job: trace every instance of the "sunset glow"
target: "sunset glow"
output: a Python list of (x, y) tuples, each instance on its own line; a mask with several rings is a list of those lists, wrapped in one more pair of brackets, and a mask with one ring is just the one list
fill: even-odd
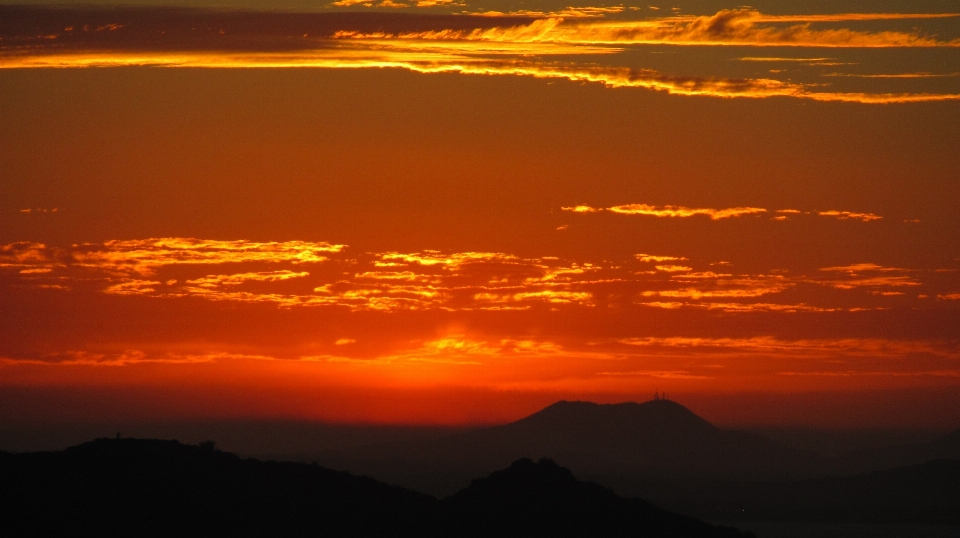
[[(556, 399), (643, 400), (664, 389), (712, 420), (734, 424), (785, 422), (820, 425), (942, 425), (960, 418), (960, 13), (941, 2), (905, 3), (899, 11), (845, 2), (828, 12), (772, 1), (753, 7), (586, 5), (345, 0), (301, 12), (295, 9), (114, 7), (0, 6), (0, 387), (0, 418), (30, 421), (223, 417), (263, 417), (396, 424), (473, 424), (514, 420)], [(953, 409), (930, 415), (931, 392)], [(865, 401), (887, 403), (851, 412)], [(883, 411), (899, 401), (902, 415)]]

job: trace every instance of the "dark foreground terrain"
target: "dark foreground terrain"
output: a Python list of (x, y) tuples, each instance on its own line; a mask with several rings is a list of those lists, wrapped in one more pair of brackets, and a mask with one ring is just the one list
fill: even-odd
[(61, 451), (17, 454), (0, 453), (0, 536), (318, 536), (335, 537), (438, 536), (477, 537), (485, 536), (546, 537), (737, 537), (750, 535), (662, 510), (642, 500), (622, 498), (602, 486), (576, 480), (569, 471), (548, 460), (518, 460), (508, 468), (474, 481), (470, 486), (443, 500), (402, 488), (309, 464), (246, 459), (216, 450), (211, 443), (197, 447), (172, 441), (129, 439), (100, 439)]
[(548, 458), (570, 469), (576, 476), (606, 486), (623, 496), (644, 498), (665, 509), (711, 521), (811, 523), (870, 525), (909, 525), (960, 526), (960, 430), (923, 442), (852, 452), (833, 457), (797, 450), (757, 435), (718, 428), (676, 402), (660, 399), (643, 403), (603, 404), (561, 401), (516, 422), (422, 441), (377, 444), (323, 452), (308, 457), (330, 468), (354, 470), (397, 485), (442, 496), (464, 487), (473, 477), (487, 474), (521, 457)]

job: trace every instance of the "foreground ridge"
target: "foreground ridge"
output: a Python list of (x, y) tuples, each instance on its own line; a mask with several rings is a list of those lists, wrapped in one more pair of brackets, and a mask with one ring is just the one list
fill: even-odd
[(7, 536), (249, 536), (478, 536), (573, 537), (588, 536), (713, 537), (751, 536), (730, 528), (716, 527), (695, 519), (667, 512), (638, 499), (625, 499), (600, 486), (576, 480), (570, 472), (549, 460), (520, 460), (440, 502), (436, 498), (367, 478), (308, 464), (245, 459), (216, 449), (212, 442), (193, 447), (172, 440), (99, 439), (61, 451), (18, 454), (0, 453), (0, 534)]

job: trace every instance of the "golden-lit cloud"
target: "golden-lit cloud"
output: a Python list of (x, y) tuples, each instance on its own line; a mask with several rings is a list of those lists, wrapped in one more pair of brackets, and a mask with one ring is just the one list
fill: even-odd
[(880, 371), (870, 370), (866, 371), (862, 370), (847, 370), (843, 371), (810, 371), (812, 372), (795, 371), (777, 372), (777, 375), (792, 376), (835, 377), (845, 378), (867, 376), (894, 377), (937, 377), (960, 378), (960, 370), (911, 371), (887, 370)]
[(54, 207), (52, 208), (28, 208), (20, 209), (19, 212), (25, 214), (33, 214), (54, 213), (58, 212), (60, 208)]
[(187, 280), (186, 283), (202, 287), (212, 288), (220, 286), (233, 286), (242, 284), (253, 281), (267, 282), (278, 281), (308, 276), (309, 272), (296, 272), (285, 270), (279, 271), (244, 273), (225, 275), (209, 275), (199, 279)]
[(697, 215), (707, 215), (713, 220), (765, 213), (766, 209), (751, 207), (740, 207), (720, 209), (702, 208), (691, 208), (680, 206), (655, 206), (644, 204), (627, 204), (608, 208), (611, 212), (630, 215), (645, 215), (659, 217), (691, 217)]
[(569, 6), (562, 10), (556, 11), (516, 10), (504, 12), (491, 10), (479, 12), (468, 12), (466, 14), (493, 17), (520, 16), (525, 16), (549, 18), (574, 19), (583, 18), (601, 18), (608, 15), (621, 13), (625, 10), (624, 6), (599, 7), (575, 7)]
[[(818, 90), (814, 85), (768, 79), (674, 76), (647, 69), (567, 65), (509, 58), (491, 59), (425, 51), (407, 51), (394, 44), (377, 47), (377, 43), (365, 43), (362, 51), (339, 49), (283, 53), (93, 53), (26, 55), (0, 57), (0, 68), (57, 68), (138, 66), (212, 68), (400, 68), (422, 73), (457, 73), (475, 75), (505, 75), (599, 83), (612, 88), (639, 88), (670, 93), (675, 95), (746, 98), (792, 97), (827, 102), (844, 102), (868, 104), (885, 104), (960, 100), (960, 94), (916, 93), (830, 92)], [(571, 50), (543, 51), (558, 54), (573, 54)], [(517, 51), (525, 55), (537, 54), (536, 50)]]
[(815, 63), (826, 62), (834, 60), (833, 58), (820, 57), (812, 58), (773, 57), (755, 57), (745, 57), (737, 58), (737, 60), (747, 62), (787, 62), (810, 63)]
[[(707, 208), (693, 208), (669, 205), (663, 206), (657, 206), (646, 204), (626, 204), (605, 208), (595, 208), (587, 205), (569, 206), (562, 207), (561, 210), (577, 213), (593, 213), (605, 211), (627, 215), (639, 215), (675, 218), (685, 218), (700, 215), (707, 215), (713, 220), (717, 220), (748, 215), (757, 215), (771, 211), (765, 208), (749, 207), (739, 207), (719, 209)], [(780, 209), (773, 212), (778, 214), (771, 219), (776, 220), (787, 220), (790, 216), (811, 215), (836, 218), (840, 220), (859, 220), (865, 222), (881, 220), (882, 216), (871, 213), (832, 210), (826, 211), (803, 211), (795, 209)]]
[(688, 298), (697, 300), (705, 298), (750, 298), (770, 294), (780, 293), (793, 285), (785, 279), (741, 278), (739, 279), (716, 279), (712, 284), (712, 288), (685, 288), (642, 292), (644, 297)]
[(855, 220), (860, 220), (864, 222), (868, 222), (881, 219), (884, 217), (870, 213), (860, 213), (844, 211), (829, 210), (831, 211), (821, 211), (817, 213), (821, 216), (835, 217), (842, 220), (852, 219)]
[(959, 77), (960, 73), (956, 72), (950, 73), (941, 73), (915, 72), (913, 73), (879, 74), (834, 73), (825, 74), (822, 76), (833, 77), (873, 78), (878, 79), (915, 79), (940, 78)]
[(693, 271), (691, 267), (676, 265), (658, 265), (654, 267), (656, 270), (666, 272), (686, 272)]
[(619, 343), (657, 353), (677, 354), (684, 351), (688, 353), (694, 351), (710, 353), (733, 354), (759, 354), (816, 358), (825, 358), (849, 356), (890, 357), (905, 357), (918, 354), (933, 355), (945, 358), (960, 358), (960, 352), (949, 342), (918, 340), (895, 340), (883, 338), (794, 339), (790, 340), (768, 336), (757, 336), (745, 338), (676, 337), (651, 337), (618, 339)]
[(816, 281), (819, 283), (841, 289), (893, 287), (911, 287), (922, 285), (912, 274), (913, 272), (906, 269), (891, 267), (885, 267), (870, 263), (862, 263), (843, 266), (838, 266), (822, 268), (822, 272), (838, 274), (836, 278), (827, 278)]
[(687, 257), (663, 256), (652, 255), (646, 254), (636, 254), (635, 258), (642, 262), (657, 262), (678, 261), (687, 260)]
[[(433, 27), (422, 20), (379, 18), (375, 29), (356, 17), (338, 19), (336, 13), (275, 15), (277, 28), (262, 35), (248, 36), (249, 29), (225, 30), (180, 43), (172, 30), (170, 41), (157, 51), (143, 45), (156, 37), (136, 24), (123, 24), (104, 32), (65, 32), (49, 40), (35, 41), (29, 27), (4, 38), (0, 47), (0, 68), (46, 68), (146, 66), (206, 68), (400, 68), (422, 73), (457, 73), (475, 75), (521, 76), (598, 83), (613, 88), (640, 88), (678, 95), (742, 98), (792, 97), (819, 101), (881, 104), (959, 100), (960, 94), (925, 92), (846, 91), (834, 92), (817, 83), (761, 78), (685, 76), (620, 65), (618, 59), (628, 48), (654, 44), (701, 45), (751, 45), (859, 47), (925, 47), (956, 46), (960, 41), (942, 42), (921, 34), (897, 32), (866, 33), (847, 29), (812, 30), (811, 23), (886, 19), (879, 16), (769, 17), (748, 9), (722, 11), (706, 17), (677, 16), (642, 20), (598, 20), (594, 16), (619, 12), (620, 6), (605, 8), (571, 8), (565, 16), (543, 18), (532, 12), (507, 17), (439, 16), (433, 20)], [(218, 13), (194, 9), (192, 14), (211, 28), (229, 26), (231, 21), (257, 17), (256, 13), (239, 14), (229, 21), (220, 21)], [(165, 17), (148, 10), (128, 12), (127, 17), (144, 16)], [(922, 18), (919, 15), (895, 15), (888, 20)], [(546, 59), (550, 55), (564, 55), (562, 63)], [(783, 28), (777, 24), (800, 22)], [(576, 60), (588, 54), (589, 61)], [(179, 19), (168, 24), (185, 24)], [(60, 15), (68, 20), (70, 11)]]
[(202, 240), (191, 238), (162, 238), (142, 240), (109, 241), (101, 245), (86, 244), (77, 246), (70, 254), (71, 262), (77, 266), (143, 274), (152, 274), (157, 268), (170, 265), (242, 263), (257, 262), (319, 263), (327, 259), (326, 254), (340, 251), (344, 246), (296, 241), (284, 242), (265, 242)]
[[(751, 9), (720, 10), (711, 16), (678, 16), (641, 20), (597, 21), (579, 21), (565, 22), (561, 16), (536, 20), (527, 25), (479, 30), (449, 30), (401, 33), (392, 36), (401, 39), (438, 39), (573, 43), (588, 44), (646, 44), (824, 47), (888, 48), (893, 47), (960, 47), (960, 40), (942, 41), (914, 32), (885, 31), (871, 32), (840, 28), (818, 30), (810, 27), (810, 23), (957, 17), (954, 14), (914, 15), (869, 15), (861, 14), (818, 16), (770, 16)], [(775, 25), (781, 23), (800, 23), (785, 27)]]
[[(740, 303), (722, 302), (703, 302), (699, 303), (680, 303), (680, 305), (695, 308), (734, 313), (761, 312), (780, 312), (785, 313), (808, 312), (826, 313), (830, 312), (871, 310), (867, 308), (818, 307), (802, 303), (798, 304), (793, 304), (744, 302)], [(646, 305), (653, 303), (642, 303)]]
[(590, 213), (594, 212), (603, 211), (603, 209), (594, 208), (590, 206), (586, 205), (577, 205), (575, 206), (562, 207), (561, 209), (565, 211), (569, 211), (579, 213)]
[[(730, 263), (698, 260), (689, 256), (638, 254), (619, 260), (590, 261), (549, 257), (528, 258), (504, 252), (455, 252), (432, 250), (413, 252), (353, 253), (346, 246), (320, 242), (257, 242), (167, 238), (80, 244), (62, 248), (27, 242), (0, 245), (0, 283), (35, 289), (61, 290), (172, 301), (189, 298), (220, 302), (273, 305), (279, 308), (329, 308), (377, 312), (411, 311), (458, 312), (645, 308), (676, 309), (685, 307), (722, 312), (853, 312), (888, 308), (892, 301), (912, 301), (928, 295), (952, 299), (953, 287), (924, 276), (933, 272), (866, 263), (830, 266), (808, 274), (779, 270), (764, 272), (736, 272)], [(841, 300), (823, 291), (823, 287), (844, 291), (846, 298)], [(908, 298), (905, 289), (923, 291)]]
[(168, 353), (155, 354), (139, 350), (126, 350), (117, 352), (67, 351), (47, 354), (34, 358), (25, 358), (15, 359), (0, 357), (0, 364), (15, 365), (77, 366), (118, 367), (146, 364), (195, 364), (234, 360), (276, 360), (269, 356), (218, 352), (200, 353), (196, 354)]
[(54, 262), (47, 255), (47, 246), (41, 243), (25, 242), (15, 242), (5, 245), (0, 245), (0, 267), (21, 267), (29, 269), (38, 268), (38, 266), (44, 267)]

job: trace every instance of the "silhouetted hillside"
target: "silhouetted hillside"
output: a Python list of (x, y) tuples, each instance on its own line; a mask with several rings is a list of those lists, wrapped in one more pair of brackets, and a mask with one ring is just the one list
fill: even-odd
[(315, 536), (406, 536), (411, 532), (430, 534), (437, 501), (426, 495), (391, 486), (370, 479), (305, 464), (243, 460), (235, 455), (172, 441), (128, 439), (100, 439), (59, 452), (4, 455), (0, 459), (0, 483), (4, 501), (0, 510), (0, 535), (9, 536)]
[(626, 500), (601, 487), (574, 480), (569, 471), (549, 462), (519, 462), (507, 470), (475, 482), (469, 489), (446, 501), (365, 478), (308, 464), (268, 462), (246, 459), (215, 450), (213, 445), (191, 446), (172, 441), (125, 439), (100, 439), (59, 452), (13, 454), (0, 452), (0, 536), (244, 537), (249, 536), (397, 537), (526, 536), (596, 537), (599, 528), (604, 536), (695, 537), (747, 536), (734, 530), (717, 528), (697, 520), (664, 512), (640, 500)]
[(834, 477), (786, 483), (747, 485), (741, 494), (732, 497), (729, 502), (733, 511), (739, 503), (741, 513), (758, 520), (832, 521), (890, 523), (927, 523), (960, 525), (960, 460), (940, 460), (912, 466), (852, 476)]
[(960, 459), (960, 430), (956, 430), (943, 436), (928, 442), (905, 444), (869, 450), (856, 451), (835, 457), (829, 462), (827, 470), (834, 474), (850, 474), (881, 470), (918, 464), (931, 461), (946, 459)]
[(712, 520), (789, 521), (960, 525), (960, 460), (940, 460), (917, 465), (863, 474), (791, 481), (761, 482), (686, 480), (669, 481), (639, 480), (625, 480), (617, 485), (619, 491), (643, 497), (666, 509)]
[(546, 459), (536, 463), (529, 459), (515, 461), (508, 469), (474, 481), (469, 487), (442, 501), (444, 511), (453, 523), (451, 536), (476, 537), (558, 538), (580, 536), (600, 536), (608, 538), (646, 536), (695, 537), (746, 536), (734, 528), (719, 528), (689, 517), (669, 513), (639, 499), (625, 499), (598, 485), (579, 481), (567, 470)]
[(551, 458), (583, 477), (623, 476), (750, 478), (803, 476), (817, 468), (823, 458), (810, 453), (791, 449), (759, 436), (716, 428), (681, 405), (666, 399), (642, 403), (604, 404), (560, 401), (526, 418), (505, 425), (485, 428), (425, 442), (385, 444), (321, 453), (313, 458), (330, 467), (358, 471), (384, 480), (436, 494), (448, 494), (464, 486), (471, 477), (491, 472), (519, 458)]

